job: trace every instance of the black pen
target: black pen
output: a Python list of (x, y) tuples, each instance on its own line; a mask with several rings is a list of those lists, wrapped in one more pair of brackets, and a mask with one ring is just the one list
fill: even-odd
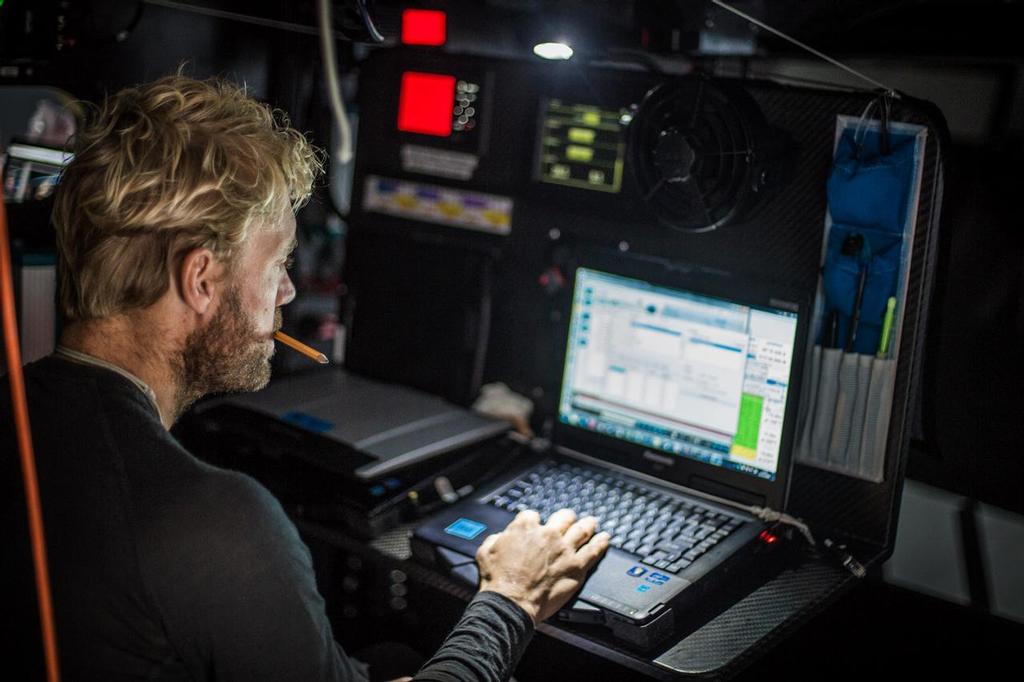
[(858, 232), (850, 235), (844, 240), (841, 250), (842, 255), (856, 257), (858, 264), (858, 280), (850, 325), (845, 346), (847, 352), (851, 351), (855, 341), (858, 328), (867, 271), (866, 265), (863, 261), (864, 236)]
[(834, 348), (838, 346), (838, 338), (839, 334), (838, 330), (839, 320), (839, 315), (838, 310), (834, 310), (830, 313), (828, 325), (828, 332), (825, 341), (825, 348)]
[(865, 285), (867, 270), (865, 266), (861, 263), (860, 267), (859, 278), (851, 321), (845, 350), (848, 352), (852, 350), (858, 329), (863, 295)]

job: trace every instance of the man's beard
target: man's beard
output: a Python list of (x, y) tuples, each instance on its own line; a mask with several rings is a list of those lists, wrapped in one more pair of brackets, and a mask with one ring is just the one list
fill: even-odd
[[(211, 393), (244, 392), (256, 391), (266, 386), (270, 379), (271, 369), (264, 341), (250, 318), (243, 309), (238, 287), (230, 287), (218, 311), (208, 325), (191, 333), (187, 338), (183, 349), (176, 359), (175, 366), (178, 382), (178, 390), (175, 403), (175, 421), (198, 399)], [(281, 328), (281, 310), (276, 309), (274, 330)]]

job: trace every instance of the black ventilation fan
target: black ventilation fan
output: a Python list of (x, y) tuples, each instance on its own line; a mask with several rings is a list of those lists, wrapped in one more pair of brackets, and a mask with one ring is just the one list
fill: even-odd
[(629, 127), (629, 151), (631, 163), (643, 197), (663, 224), (682, 231), (704, 232), (746, 219), (767, 190), (781, 183), (782, 162), (792, 147), (785, 132), (769, 127), (756, 103), (748, 93), (736, 84), (697, 77), (664, 83), (653, 88), (634, 111)]

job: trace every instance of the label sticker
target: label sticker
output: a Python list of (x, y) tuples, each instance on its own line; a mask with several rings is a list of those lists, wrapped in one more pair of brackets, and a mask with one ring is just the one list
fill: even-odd
[(479, 162), (478, 157), (472, 154), (411, 145), (403, 145), (400, 151), (403, 171), (416, 172), (461, 180), (470, 180)]
[(473, 539), (486, 529), (487, 525), (465, 518), (461, 518), (445, 528), (445, 532), (454, 536), (469, 540)]
[(648, 582), (658, 585), (663, 585), (669, 580), (669, 576), (657, 572), (653, 572), (644, 579)]
[(635, 565), (627, 570), (627, 574), (634, 577), (639, 577), (645, 574), (647, 570), (644, 566)]
[(315, 433), (322, 433), (331, 430), (334, 425), (330, 422), (317, 418), (305, 413), (296, 411), (292, 411), (282, 415), (280, 419)]
[(651, 585), (645, 584), (641, 584), (637, 586), (636, 591), (641, 593), (649, 591), (651, 589)]
[(513, 201), (510, 197), (410, 181), (385, 178), (369, 174), (365, 180), (363, 210), (378, 212), (409, 219), (473, 230), (490, 234), (505, 235), (510, 234)]

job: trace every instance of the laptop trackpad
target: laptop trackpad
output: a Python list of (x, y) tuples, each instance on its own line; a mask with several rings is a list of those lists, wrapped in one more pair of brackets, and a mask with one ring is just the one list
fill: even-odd
[(664, 604), (690, 584), (688, 580), (640, 563), (637, 559), (615, 549), (611, 549), (588, 579), (578, 597), (591, 604), (632, 619), (643, 620), (660, 604)]

